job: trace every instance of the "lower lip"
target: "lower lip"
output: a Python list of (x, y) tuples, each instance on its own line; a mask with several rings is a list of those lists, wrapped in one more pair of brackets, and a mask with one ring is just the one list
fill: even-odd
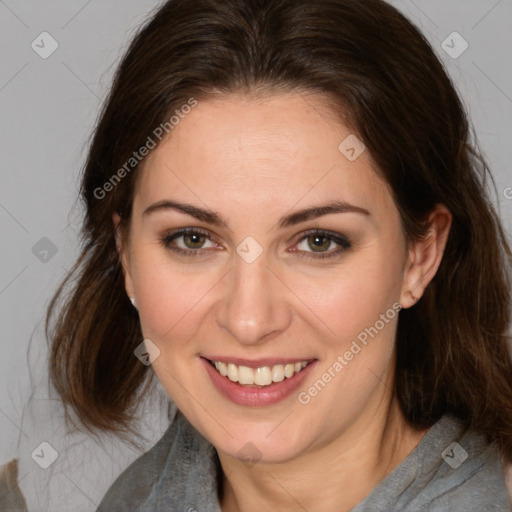
[(211, 365), (207, 359), (200, 358), (215, 387), (222, 395), (238, 405), (255, 406), (263, 406), (275, 404), (287, 398), (295, 392), (300, 386), (316, 364), (316, 360), (312, 362), (301, 371), (290, 378), (286, 378), (281, 382), (272, 384), (262, 388), (250, 387), (246, 387), (234, 382), (223, 376)]

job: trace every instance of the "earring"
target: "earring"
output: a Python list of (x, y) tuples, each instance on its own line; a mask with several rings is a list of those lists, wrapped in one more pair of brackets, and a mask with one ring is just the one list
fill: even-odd
[(134, 307), (136, 308), (135, 302), (135, 298), (133, 297), (131, 297), (130, 300), (133, 306)]

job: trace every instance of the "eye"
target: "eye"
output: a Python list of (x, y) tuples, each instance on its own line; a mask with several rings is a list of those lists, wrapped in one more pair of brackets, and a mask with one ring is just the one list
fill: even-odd
[[(301, 257), (318, 258), (324, 258), (333, 257), (342, 253), (351, 247), (351, 244), (347, 237), (343, 235), (322, 230), (311, 230), (303, 235), (295, 246), (300, 248), (300, 250), (305, 252), (300, 253), (294, 249), (292, 251)], [(337, 249), (328, 251), (328, 249), (338, 245)], [(302, 248), (298, 247), (302, 244)]]
[(203, 254), (204, 245), (205, 241), (209, 241), (213, 247), (217, 246), (211, 240), (210, 235), (206, 232), (197, 228), (185, 228), (166, 234), (161, 240), (162, 245), (166, 248), (183, 255), (190, 256), (194, 256)]
[[(343, 235), (323, 230), (311, 230), (304, 234), (290, 251), (300, 257), (308, 257), (314, 259), (333, 257), (340, 254), (351, 247), (351, 244), (347, 237)], [(206, 254), (211, 247), (220, 247), (212, 241), (209, 233), (198, 228), (184, 228), (166, 234), (161, 238), (161, 242), (164, 247), (177, 253), (186, 256), (196, 256)], [(338, 246), (338, 248), (333, 250), (328, 250), (334, 246)], [(211, 245), (205, 247), (205, 242), (209, 242)], [(299, 246), (299, 251), (295, 248)]]

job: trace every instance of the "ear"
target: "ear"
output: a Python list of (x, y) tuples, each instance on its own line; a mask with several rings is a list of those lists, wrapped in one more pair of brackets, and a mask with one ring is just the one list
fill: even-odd
[(113, 220), (115, 231), (116, 245), (122, 265), (125, 283), (125, 290), (130, 298), (134, 297), (134, 290), (133, 281), (131, 275), (131, 269), (129, 249), (125, 243), (121, 234), (120, 224), (121, 218), (118, 213), (113, 213)]
[(409, 255), (404, 273), (403, 285), (401, 294), (400, 303), (404, 308), (408, 308), (412, 306), (420, 299), (428, 285), (436, 274), (442, 260), (452, 222), (452, 216), (449, 210), (442, 204), (437, 204), (429, 215), (428, 222), (429, 226), (425, 235), (422, 239), (413, 242), (408, 251)]

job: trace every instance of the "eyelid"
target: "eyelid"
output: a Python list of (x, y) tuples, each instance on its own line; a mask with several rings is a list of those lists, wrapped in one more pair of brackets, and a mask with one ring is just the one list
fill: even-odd
[(348, 237), (341, 233), (335, 232), (328, 230), (317, 228), (313, 228), (301, 233), (299, 238), (296, 243), (298, 243), (311, 236), (316, 235), (330, 239), (341, 245), (350, 245), (350, 241)]
[(179, 254), (182, 254), (186, 256), (192, 256), (201, 255), (204, 251), (209, 252), (209, 249), (184, 249), (180, 247), (171, 246), (171, 242), (175, 239), (179, 238), (189, 233), (204, 235), (210, 242), (215, 243), (209, 231), (201, 228), (193, 227), (187, 227), (185, 228), (179, 228), (165, 232), (160, 240), (164, 248), (171, 250)]
[[(293, 250), (291, 252), (298, 256), (313, 259), (329, 258), (339, 255), (352, 246), (350, 239), (344, 234), (323, 229), (318, 228), (314, 228), (298, 234), (299, 237), (294, 244), (294, 247), (309, 237), (315, 235), (323, 238), (327, 238), (339, 246), (337, 249), (321, 252)], [(204, 235), (211, 243), (216, 243), (212, 238), (211, 233), (207, 230), (196, 227), (188, 227), (184, 228), (178, 228), (164, 233), (160, 240), (163, 246), (167, 249), (184, 256), (199, 256), (210, 252), (209, 248), (207, 249), (184, 249), (180, 247), (171, 246), (171, 242), (175, 239), (190, 233)]]
[(352, 244), (348, 237), (343, 234), (319, 228), (315, 228), (302, 232), (299, 239), (295, 242), (294, 247), (304, 240), (314, 235), (327, 239), (338, 245), (338, 249), (332, 249), (325, 252), (304, 251), (292, 250), (293, 253), (300, 257), (305, 257), (314, 260), (332, 258), (339, 256), (348, 249), (351, 249)]

